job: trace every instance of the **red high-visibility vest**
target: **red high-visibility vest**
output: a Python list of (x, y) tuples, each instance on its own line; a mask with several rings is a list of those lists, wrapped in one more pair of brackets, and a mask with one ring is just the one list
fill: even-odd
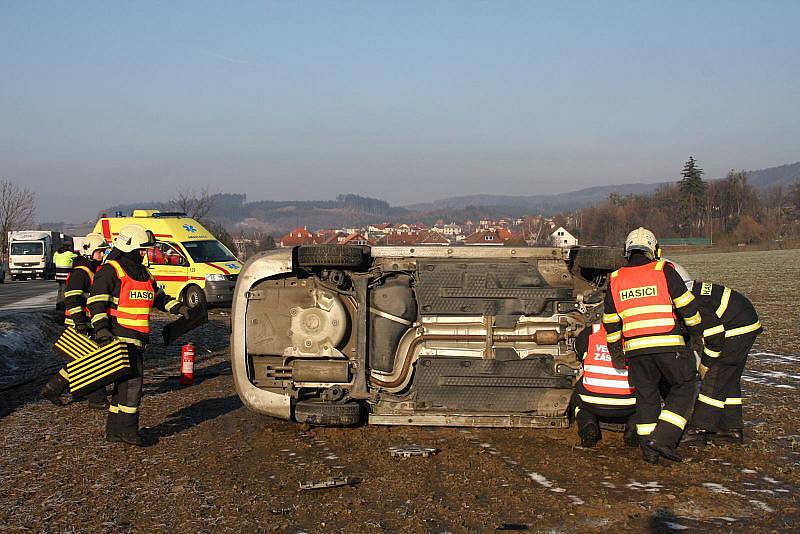
[(622, 318), (622, 336), (627, 339), (670, 332), (676, 327), (676, 319), (672, 301), (663, 269), (665, 262), (661, 260), (640, 266), (624, 267), (612, 274), (610, 287), (617, 314)]
[(130, 277), (116, 260), (112, 260), (107, 263), (114, 268), (121, 284), (118, 302), (109, 310), (109, 314), (115, 317), (119, 325), (142, 333), (150, 333), (149, 317), (155, 301), (155, 295), (152, 278), (145, 281), (137, 281)]
[(613, 365), (606, 341), (606, 332), (603, 324), (592, 324), (592, 332), (589, 337), (587, 353), (583, 363), (583, 385), (587, 391), (599, 394), (627, 396), (634, 392), (628, 381), (628, 369), (616, 369)]

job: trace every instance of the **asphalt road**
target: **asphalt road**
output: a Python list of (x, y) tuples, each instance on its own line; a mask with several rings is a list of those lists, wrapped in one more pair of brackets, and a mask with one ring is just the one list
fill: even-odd
[(5, 309), (32, 309), (55, 305), (58, 285), (56, 281), (39, 280), (17, 281), (6, 280), (4, 284), (0, 284), (0, 310)]

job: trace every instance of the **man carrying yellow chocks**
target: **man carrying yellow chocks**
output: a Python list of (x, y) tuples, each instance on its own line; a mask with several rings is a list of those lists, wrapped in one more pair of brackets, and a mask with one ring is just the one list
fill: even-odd
[(112, 442), (121, 442), (143, 447), (148, 444), (139, 432), (138, 425), (143, 382), (143, 353), (149, 341), (150, 331), (150, 312), (155, 308), (177, 315), (189, 317), (189, 308), (163, 292), (141, 261), (147, 249), (155, 244), (155, 235), (136, 224), (123, 226), (113, 243), (112, 251), (107, 257), (106, 263), (95, 276), (88, 304), (91, 311), (96, 342), (102, 347), (116, 341), (126, 343), (130, 364), (130, 373), (115, 380), (106, 426), (106, 440)]
[(758, 336), (763, 330), (757, 313), (751, 302), (742, 294), (720, 284), (688, 280), (686, 286), (695, 296), (699, 305), (714, 313), (723, 324), (711, 329), (715, 333), (724, 331), (724, 344), (721, 351), (716, 352), (706, 347), (701, 358), (700, 373), (702, 377), (701, 389), (696, 402), (690, 424), (680, 442), (689, 445), (705, 445), (709, 440), (743, 444), (743, 429), (741, 379), (749, 352)]

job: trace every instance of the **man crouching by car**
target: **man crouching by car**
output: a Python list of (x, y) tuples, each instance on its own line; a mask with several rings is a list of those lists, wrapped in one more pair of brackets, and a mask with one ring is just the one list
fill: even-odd
[(635, 414), (636, 402), (633, 388), (629, 385), (627, 368), (618, 370), (613, 366), (607, 345), (605, 328), (601, 322), (584, 328), (578, 335), (575, 342), (575, 349), (583, 363), (583, 372), (576, 384), (571, 403), (571, 409), (578, 428), (578, 433), (583, 447), (594, 447), (602, 437), (598, 422), (625, 424), (624, 442), (627, 446), (638, 447), (638, 439), (632, 416)]

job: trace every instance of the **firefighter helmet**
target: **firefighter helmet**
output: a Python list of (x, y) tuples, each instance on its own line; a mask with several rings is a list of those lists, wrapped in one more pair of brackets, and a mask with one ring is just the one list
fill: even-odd
[(639, 227), (629, 233), (625, 241), (625, 256), (629, 258), (633, 251), (639, 251), (644, 252), (647, 257), (651, 259), (656, 259), (659, 249), (657, 240), (653, 232), (643, 227)]
[(689, 291), (691, 291), (693, 287), (693, 281), (691, 276), (685, 268), (679, 264), (674, 262), (670, 261), (675, 270), (680, 276)]
[(80, 249), (81, 255), (91, 258), (95, 251), (109, 248), (109, 245), (103, 236), (97, 233), (90, 233), (85, 237)]
[(139, 225), (135, 224), (123, 226), (120, 230), (118, 235), (113, 244), (115, 248), (123, 252), (130, 252), (139, 249), (150, 247), (155, 245), (155, 237), (153, 233)]

